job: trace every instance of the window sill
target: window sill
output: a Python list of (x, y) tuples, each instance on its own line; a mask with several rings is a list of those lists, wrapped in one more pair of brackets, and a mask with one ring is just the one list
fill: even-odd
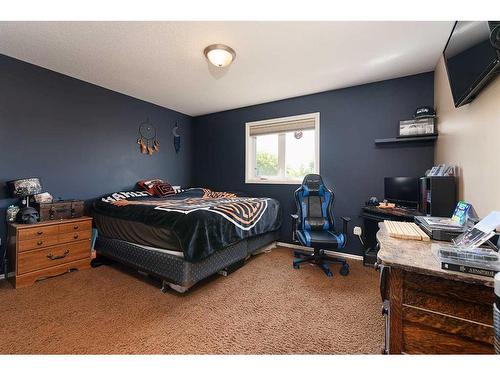
[(265, 184), (274, 185), (272, 184), (282, 185), (286, 184), (291, 185), (300, 185), (302, 182), (302, 180), (274, 180), (270, 179), (266, 180), (257, 180), (251, 179), (253, 180), (245, 180), (245, 184)]

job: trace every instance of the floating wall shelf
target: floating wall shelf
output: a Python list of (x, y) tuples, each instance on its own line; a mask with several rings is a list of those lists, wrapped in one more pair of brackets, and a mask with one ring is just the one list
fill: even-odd
[(429, 142), (433, 142), (437, 139), (437, 135), (432, 135), (434, 136), (405, 137), (393, 138), (375, 139), (375, 145), (395, 144), (400, 143), (410, 143)]

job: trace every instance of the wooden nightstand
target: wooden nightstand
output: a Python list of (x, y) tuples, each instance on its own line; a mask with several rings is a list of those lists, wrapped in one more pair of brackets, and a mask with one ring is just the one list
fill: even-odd
[(15, 288), (19, 288), (31, 285), (41, 279), (62, 274), (74, 269), (82, 270), (90, 267), (91, 253), (92, 217), (79, 217), (81, 218), (53, 221), (47, 221), (34, 224), (10, 224), (8, 244), (10, 273), (15, 273), (9, 279)]

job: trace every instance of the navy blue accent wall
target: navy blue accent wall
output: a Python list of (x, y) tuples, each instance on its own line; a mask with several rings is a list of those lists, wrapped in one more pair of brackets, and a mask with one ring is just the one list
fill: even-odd
[[(298, 185), (245, 184), (245, 122), (316, 112), (320, 112), (320, 171), (326, 184), (335, 191), (336, 201), (334, 208), (336, 216), (349, 216), (353, 219), (350, 230), (361, 223), (359, 216), (361, 207), (370, 196), (383, 197), (383, 176), (420, 176), (433, 165), (434, 144), (375, 147), (374, 138), (396, 137), (399, 120), (411, 119), (417, 106), (427, 105), (432, 106), (434, 101), (433, 72), (294, 98), (196, 117), (194, 121), (194, 153), (193, 176), (195, 185), (211, 187), (220, 190), (233, 190), (244, 191), (256, 196), (268, 196), (280, 200), (284, 210), (284, 224), (281, 231), (281, 240), (289, 242), (291, 238), (291, 221), (288, 215), (296, 210), (292, 194)], [(350, 234), (347, 252), (361, 254), (361, 243)]]
[[(136, 181), (143, 178), (158, 177), (165, 178), (173, 184), (191, 185), (192, 148), (191, 139), (192, 117), (158, 106), (15, 59), (0, 54), (0, 236), (5, 243), (5, 208), (16, 201), (9, 198), (4, 181), (18, 178), (40, 176), (44, 189), (55, 197), (83, 199), (90, 199), (109, 192), (132, 188)], [(149, 156), (140, 154), (137, 143), (139, 124), (148, 117), (157, 128), (161, 144), (159, 153)], [(171, 129), (178, 120), (182, 137), (182, 146), (179, 155), (174, 152)]]
[[(335, 215), (353, 217), (353, 225), (361, 224), (358, 216), (363, 202), (373, 195), (383, 197), (383, 176), (421, 176), (433, 163), (433, 144), (374, 147), (373, 139), (395, 136), (399, 120), (411, 118), (416, 106), (433, 104), (433, 72), (392, 80), (294, 98), (202, 116), (195, 118), (5, 56), (0, 56), (0, 236), (5, 243), (5, 208), (16, 201), (9, 198), (4, 184), (6, 180), (35, 176), (41, 177), (44, 188), (56, 197), (66, 198), (91, 199), (108, 192), (132, 188), (135, 181), (150, 177), (162, 177), (174, 184), (204, 186), (220, 190), (239, 190), (258, 196), (269, 196), (279, 199), (284, 209), (285, 220), (281, 233), (282, 241), (290, 241), (291, 223), (287, 216), (295, 210), (293, 192), (298, 185), (271, 185), (245, 184), (245, 122), (313, 112), (321, 112), (321, 173), (326, 183), (336, 194)], [(157, 126), (161, 143), (160, 153), (151, 157), (139, 154), (136, 142), (138, 125), (148, 117)], [(176, 120), (181, 124), (182, 148), (179, 154), (174, 153), (170, 130)], [(360, 242), (351, 236), (348, 252), (361, 254)]]

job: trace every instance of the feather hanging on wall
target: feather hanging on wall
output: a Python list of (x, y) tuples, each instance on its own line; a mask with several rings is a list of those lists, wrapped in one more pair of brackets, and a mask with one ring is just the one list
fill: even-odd
[(179, 134), (178, 133), (179, 127), (177, 123), (176, 123), (172, 130), (174, 147), (177, 154), (180, 150), (181, 142), (181, 138)]

